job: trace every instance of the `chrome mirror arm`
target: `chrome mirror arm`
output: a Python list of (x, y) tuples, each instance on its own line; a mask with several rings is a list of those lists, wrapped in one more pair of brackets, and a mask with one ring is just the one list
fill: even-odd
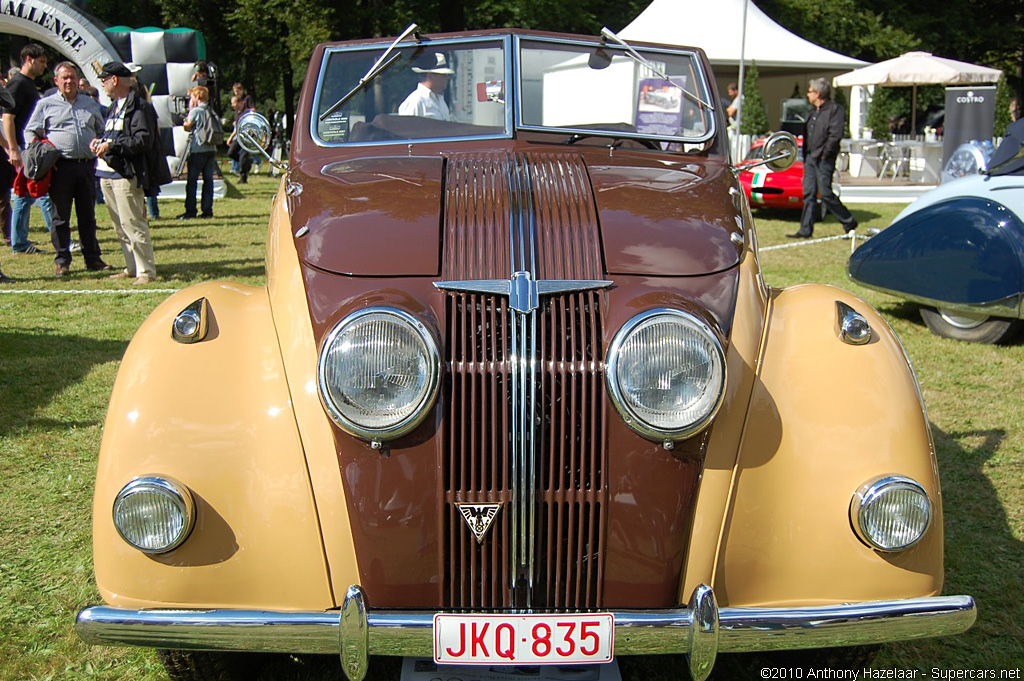
[(248, 146), (242, 143), (243, 148), (250, 152), (257, 151), (272, 165), (287, 174), (291, 171), (287, 164), (272, 158), (265, 148), (246, 131), (239, 131), (240, 145), (243, 141), (248, 142)]
[(778, 131), (771, 134), (764, 143), (763, 150), (765, 158), (754, 161), (734, 163), (730, 167), (735, 174), (758, 166), (765, 165), (771, 170), (776, 172), (785, 170), (792, 166), (798, 158), (798, 141), (791, 133), (784, 131)]
[(788, 158), (792, 155), (789, 151), (783, 151), (769, 158), (760, 159), (755, 161), (743, 162), (737, 163), (730, 166), (735, 172), (740, 172)]

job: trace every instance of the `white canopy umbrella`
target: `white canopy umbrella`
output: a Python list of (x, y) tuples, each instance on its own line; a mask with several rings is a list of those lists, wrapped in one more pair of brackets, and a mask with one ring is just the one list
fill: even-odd
[(838, 76), (833, 79), (833, 86), (841, 87), (877, 85), (884, 86), (909, 86), (913, 87), (912, 98), (912, 130), (916, 130), (916, 89), (918, 85), (965, 85), (997, 82), (1003, 74), (1001, 70), (935, 56), (927, 52), (914, 51), (906, 53), (898, 57), (860, 68)]

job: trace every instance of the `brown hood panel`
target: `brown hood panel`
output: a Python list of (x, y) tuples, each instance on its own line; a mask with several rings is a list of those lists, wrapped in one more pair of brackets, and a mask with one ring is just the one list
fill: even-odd
[(742, 234), (735, 220), (736, 208), (729, 198), (734, 181), (726, 166), (701, 161), (672, 168), (642, 164), (608, 166), (592, 165), (589, 169), (602, 229), (605, 261), (608, 274), (636, 274), (660, 276), (690, 276), (722, 271), (738, 264), (742, 246), (730, 241), (732, 233)]
[(335, 273), (362, 276), (435, 276), (439, 273), (440, 231), (444, 163), (441, 157), (377, 157), (352, 160), (330, 164), (310, 175), (297, 168), (292, 179), (303, 186), (303, 192), (294, 199), (293, 224), (296, 230), (305, 225), (309, 232), (295, 240), (300, 260), (315, 267)]

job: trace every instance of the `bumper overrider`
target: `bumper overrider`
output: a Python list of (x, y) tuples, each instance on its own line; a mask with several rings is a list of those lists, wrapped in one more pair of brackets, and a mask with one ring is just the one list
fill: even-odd
[[(778, 608), (718, 607), (712, 588), (702, 584), (694, 590), (687, 608), (637, 611), (610, 611), (614, 618), (614, 652), (620, 655), (687, 654), (692, 678), (701, 681), (708, 676), (719, 652), (731, 653), (860, 645), (957, 634), (970, 629), (976, 618), (976, 606), (971, 596), (940, 596), (807, 607)], [(85, 607), (77, 616), (76, 631), (86, 643), (97, 645), (131, 645), (171, 649), (267, 652), (340, 655), (342, 666), (350, 681), (362, 681), (368, 669), (368, 655), (433, 656), (433, 612), (368, 610), (364, 591), (358, 586), (351, 586), (340, 611), (280, 612), (247, 610), (123, 609), (104, 606)]]

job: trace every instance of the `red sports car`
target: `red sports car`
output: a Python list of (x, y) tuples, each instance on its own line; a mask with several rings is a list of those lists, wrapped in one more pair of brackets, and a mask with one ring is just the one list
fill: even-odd
[[(803, 209), (802, 190), (803, 163), (799, 160), (785, 171), (773, 171), (763, 165), (739, 173), (739, 180), (749, 200), (752, 207), (761, 207), (791, 209)], [(763, 156), (763, 148), (767, 138), (760, 138), (753, 142), (743, 162), (762, 160)], [(802, 137), (797, 137), (798, 145), (802, 146)]]

